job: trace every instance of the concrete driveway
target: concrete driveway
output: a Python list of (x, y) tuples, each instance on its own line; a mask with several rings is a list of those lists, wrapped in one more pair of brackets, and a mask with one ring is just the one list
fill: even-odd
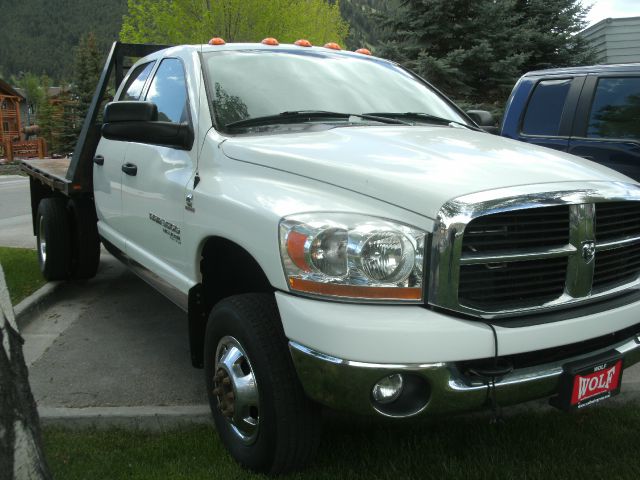
[(30, 381), (35, 398), (40, 406), (55, 407), (86, 407), (200, 405), (206, 403), (203, 371), (192, 368), (190, 360), (186, 314), (131, 273), (109, 254), (103, 254), (99, 272), (96, 278), (86, 282), (60, 284), (55, 292), (55, 302), (40, 312), (23, 328), (26, 361), (30, 367)]

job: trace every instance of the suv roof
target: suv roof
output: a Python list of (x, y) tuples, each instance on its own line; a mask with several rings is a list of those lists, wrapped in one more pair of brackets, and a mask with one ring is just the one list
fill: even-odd
[(640, 72), (640, 63), (630, 63), (626, 64), (598, 65), (575, 67), (566, 67), (543, 70), (532, 71), (525, 74), (524, 77), (550, 75), (584, 74), (622, 72), (620, 73)]

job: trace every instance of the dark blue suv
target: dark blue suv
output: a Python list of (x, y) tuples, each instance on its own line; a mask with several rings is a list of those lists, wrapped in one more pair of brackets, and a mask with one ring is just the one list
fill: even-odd
[(567, 68), (530, 72), (521, 77), (515, 86), (508, 101), (501, 130), (503, 136), (560, 150), (595, 161), (618, 171), (640, 182), (640, 64), (625, 64)]

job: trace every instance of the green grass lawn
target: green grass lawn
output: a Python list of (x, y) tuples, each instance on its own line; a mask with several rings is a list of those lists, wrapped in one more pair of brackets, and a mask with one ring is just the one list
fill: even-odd
[(0, 263), (4, 271), (6, 280), (12, 303), (15, 305), (42, 286), (45, 282), (40, 272), (37, 258), (37, 254), (35, 250), (19, 248), (0, 247)]
[[(288, 477), (298, 479), (379, 479), (400, 480), (406, 478), (435, 479), (553, 479), (608, 478), (637, 480), (640, 476), (640, 403), (627, 403), (621, 406), (601, 407), (570, 415), (553, 411), (517, 413), (501, 425), (491, 425), (483, 415), (396, 424), (375, 422), (340, 415), (326, 421), (321, 447), (314, 463), (306, 472)], [(117, 430), (77, 432), (51, 428), (45, 429), (45, 447), (55, 479), (229, 479), (264, 478), (247, 473), (233, 462), (220, 444), (212, 427), (191, 427), (157, 434)]]

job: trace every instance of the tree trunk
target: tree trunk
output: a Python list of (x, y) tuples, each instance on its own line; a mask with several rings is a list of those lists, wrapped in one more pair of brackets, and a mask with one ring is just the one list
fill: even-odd
[(1, 345), (0, 350), (0, 480), (11, 479), (51, 479), (43, 451), (38, 413), (28, 380), (28, 372), (24, 359), (22, 349), (23, 340), (18, 331), (3, 271), (0, 264), (0, 341)]

